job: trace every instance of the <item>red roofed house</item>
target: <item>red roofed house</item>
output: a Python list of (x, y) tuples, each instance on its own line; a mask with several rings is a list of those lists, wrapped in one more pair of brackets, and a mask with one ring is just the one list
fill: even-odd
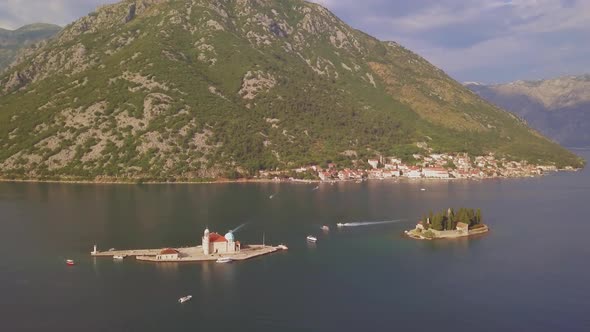
[(321, 181), (326, 181), (330, 180), (331, 174), (328, 172), (319, 171), (318, 175)]
[(449, 173), (445, 168), (439, 167), (429, 167), (423, 169), (423, 173), (425, 177), (430, 178), (449, 178)]
[(157, 260), (177, 260), (179, 256), (179, 254), (178, 250), (170, 248), (166, 248), (168, 249), (163, 249), (156, 257)]
[(233, 232), (229, 232), (224, 236), (214, 232), (210, 233), (209, 229), (205, 229), (202, 241), (202, 245), (203, 251), (205, 255), (216, 254), (231, 254), (239, 252), (241, 248), (240, 242), (235, 242)]

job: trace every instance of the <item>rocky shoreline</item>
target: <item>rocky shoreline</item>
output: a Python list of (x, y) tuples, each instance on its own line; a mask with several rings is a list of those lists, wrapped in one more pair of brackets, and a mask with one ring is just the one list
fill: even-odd
[[(458, 230), (438, 231), (434, 230), (430, 230), (423, 232), (419, 232), (415, 229), (403, 232), (405, 235), (413, 239), (420, 240), (426, 240), (449, 239), (454, 239), (468, 237), (487, 233), (490, 229), (486, 224), (481, 227), (476, 229), (471, 229), (466, 232)], [(433, 237), (425, 236), (424, 232), (425, 233), (429, 231), (434, 235)]]

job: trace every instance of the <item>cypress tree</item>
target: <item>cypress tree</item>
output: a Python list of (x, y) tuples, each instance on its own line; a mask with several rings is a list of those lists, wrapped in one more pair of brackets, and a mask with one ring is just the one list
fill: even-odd
[(443, 230), (442, 225), (442, 220), (440, 216), (440, 215), (436, 214), (438, 215), (434, 215), (432, 221), (431, 219), (432, 224), (432, 228), (439, 231)]
[(457, 221), (454, 210), (451, 208), (449, 211), (449, 224), (451, 230), (456, 228)]

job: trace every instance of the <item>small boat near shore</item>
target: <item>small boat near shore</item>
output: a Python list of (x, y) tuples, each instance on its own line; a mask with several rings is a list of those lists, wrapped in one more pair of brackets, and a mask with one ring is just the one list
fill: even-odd
[(73, 266), (75, 265), (75, 261), (71, 259), (67, 259), (66, 262), (67, 265), (69, 266)]
[(288, 250), (288, 247), (286, 245), (282, 244), (281, 244), (277, 246), (278, 249), (283, 250)]
[(184, 303), (192, 299), (192, 295), (188, 295), (183, 297), (182, 297), (177, 301), (180, 303)]
[(346, 225), (343, 223), (337, 223), (337, 227), (343, 227)]
[(217, 258), (216, 263), (229, 263), (233, 261), (233, 259), (227, 257), (223, 257), (218, 259)]
[(122, 260), (126, 258), (126, 255), (114, 255), (113, 258), (115, 260)]
[(310, 236), (306, 236), (308, 237), (306, 238), (308, 242), (312, 243), (316, 243), (317, 242), (317, 238), (313, 236), (309, 235)]
[(330, 231), (330, 230), (329, 226), (325, 225), (324, 224), (321, 228), (322, 230), (326, 232)]

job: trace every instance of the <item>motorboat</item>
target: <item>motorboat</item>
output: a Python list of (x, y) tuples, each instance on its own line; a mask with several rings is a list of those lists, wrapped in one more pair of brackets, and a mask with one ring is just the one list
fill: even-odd
[(71, 266), (75, 265), (75, 261), (71, 259), (67, 259), (66, 262), (67, 265), (70, 266)]
[(310, 236), (306, 236), (308, 237), (306, 238), (308, 242), (315, 243), (317, 242), (317, 238), (313, 236), (309, 235)]
[(179, 303), (183, 303), (188, 301), (192, 299), (192, 295), (186, 295), (188, 296), (181, 297), (178, 301)]
[(122, 260), (126, 258), (126, 256), (124, 255), (114, 255), (113, 258), (115, 260)]
[(229, 263), (233, 261), (231, 258), (227, 257), (223, 257), (218, 259), (217, 258), (216, 263)]
[(426, 189), (424, 188), (419, 189), (422, 191), (426, 191)]
[(337, 223), (337, 227), (343, 227), (346, 225), (343, 223)]
[(282, 244), (281, 244), (277, 246), (278, 249), (283, 250), (288, 250), (288, 247), (286, 245)]
[(329, 226), (325, 225), (324, 224), (321, 228), (322, 230), (327, 232), (331, 230), (330, 229)]

